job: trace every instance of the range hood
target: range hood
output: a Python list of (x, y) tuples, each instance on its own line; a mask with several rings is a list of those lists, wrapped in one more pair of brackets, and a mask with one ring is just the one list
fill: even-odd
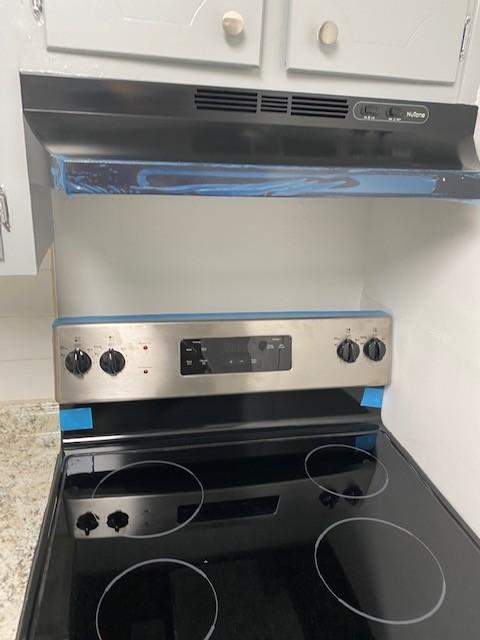
[(33, 135), (48, 152), (53, 187), (67, 194), (152, 194), (246, 196), (394, 196), (437, 197), (473, 200), (480, 198), (480, 165), (475, 147), (474, 134), (478, 108), (474, 106), (323, 95), (284, 93), (272, 91), (23, 74), (21, 78), (23, 105), (27, 135)]

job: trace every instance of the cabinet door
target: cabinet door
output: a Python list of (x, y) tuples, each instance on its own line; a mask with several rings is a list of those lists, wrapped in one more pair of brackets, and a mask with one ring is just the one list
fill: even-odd
[[(257, 67), (260, 63), (260, 57), (264, 0), (80, 0), (44, 0), (47, 43), (49, 49), (79, 51), (176, 60), (227, 64)], [(235, 10), (240, 26), (240, 32), (229, 36), (226, 14)]]
[(426, 82), (455, 83), (461, 45), (467, 12), (468, 0), (329, 0), (290, 0), (287, 65), (290, 70), (310, 71), (357, 76), (384, 77)]
[[(8, 208), (9, 224), (6, 224), (5, 210), (0, 216), (4, 221), (0, 223), (0, 276), (35, 274), (43, 257), (53, 240), (53, 227), (51, 207), (49, 165), (46, 164), (46, 153), (29, 134), (28, 128), (23, 119), (18, 61), (18, 50), (21, 45), (22, 39), (18, 31), (20, 3), (4, 0), (0, 0), (0, 76), (1, 80), (0, 119), (0, 188), (4, 195), (3, 207)], [(32, 167), (28, 165), (26, 143), (31, 151)]]

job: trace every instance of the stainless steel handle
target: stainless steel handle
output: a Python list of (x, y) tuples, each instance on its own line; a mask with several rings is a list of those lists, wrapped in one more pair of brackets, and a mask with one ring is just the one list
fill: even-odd
[(33, 15), (36, 20), (41, 21), (43, 17), (43, 0), (31, 0), (31, 4), (32, 10)]
[(0, 187), (0, 228), (3, 227), (7, 232), (11, 232), (11, 228), (9, 212), (7, 198), (4, 189)]

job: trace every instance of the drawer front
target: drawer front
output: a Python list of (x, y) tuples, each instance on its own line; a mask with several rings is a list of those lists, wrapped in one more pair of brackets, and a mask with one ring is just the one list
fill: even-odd
[[(45, 15), (47, 39), (47, 47), (52, 50), (59, 50), (162, 59), (257, 67), (260, 62), (263, 14), (263, 0), (149, 0), (83, 0), (79, 3), (72, 0), (45, 0)], [(244, 26), (237, 35), (229, 35), (228, 13), (233, 10), (238, 14), (237, 18)]]
[(380, 77), (438, 83), (454, 83), (456, 78), (462, 40), (468, 8), (468, 0), (404, 0), (396, 2), (381, 0), (290, 0), (290, 9), (287, 51), (287, 67), (292, 70), (361, 76)]

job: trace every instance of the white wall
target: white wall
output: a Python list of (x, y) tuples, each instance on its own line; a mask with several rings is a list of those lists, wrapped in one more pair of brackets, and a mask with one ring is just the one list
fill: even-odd
[(363, 267), (367, 209), (361, 200), (312, 200), (136, 196), (84, 196), (69, 198), (56, 194), (54, 201), (59, 314), (64, 316), (143, 313), (331, 309), (355, 309), (359, 307), (363, 283)]
[[(480, 207), (438, 201), (386, 200), (243, 200), (187, 198), (65, 198), (56, 195), (57, 269), (60, 315), (247, 310), (386, 308), (394, 314), (394, 368), (392, 385), (386, 392), (383, 420), (474, 530), (480, 531), (480, 493), (477, 489), (480, 441)], [(53, 394), (50, 343), (50, 327), (53, 311), (50, 265), (46, 264), (38, 277), (0, 278), (0, 399), (51, 398)]]
[(383, 307), (392, 312), (394, 319), (394, 363), (392, 384), (386, 395), (383, 417), (386, 425), (398, 438), (447, 498), (474, 529), (480, 532), (480, 496), (478, 477), (480, 453), (480, 206), (430, 201), (380, 201), (372, 202), (368, 253), (373, 257), (367, 269), (363, 307)]
[(0, 277), (0, 402), (30, 399), (53, 399), (53, 362), (51, 342), (51, 326), (55, 313), (53, 286), (52, 259), (50, 252), (45, 259), (37, 276), (22, 276)]

